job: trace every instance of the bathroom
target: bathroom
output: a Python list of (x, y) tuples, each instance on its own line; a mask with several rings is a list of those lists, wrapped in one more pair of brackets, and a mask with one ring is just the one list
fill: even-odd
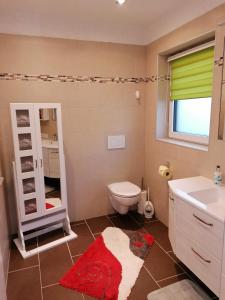
[[(156, 219), (144, 221), (157, 242), (149, 251), (154, 256), (149, 263), (150, 267), (142, 268), (130, 299), (146, 300), (149, 293), (185, 277), (186, 272), (179, 268), (179, 263), (175, 262), (168, 240), (167, 228), (169, 223), (168, 181), (157, 173), (159, 166), (169, 163), (174, 179), (202, 176), (212, 179), (216, 166), (220, 165), (222, 173), (225, 174), (224, 142), (218, 136), (220, 104), (219, 89), (214, 89), (212, 108), (209, 146), (196, 148), (189, 145), (168, 142), (165, 137), (165, 120), (167, 116), (160, 103), (158, 94), (160, 86), (165, 87), (165, 81), (154, 80), (159, 75), (168, 75), (160, 58), (171, 53), (177, 53), (194, 45), (212, 40), (219, 21), (225, 14), (225, 1), (207, 1), (208, 5), (204, 5), (205, 1), (182, 2), (182, 7), (176, 4), (180, 1), (167, 1), (172, 5), (163, 8), (164, 4), (160, 1), (157, 7), (149, 13), (154, 26), (136, 27), (133, 20), (133, 27), (125, 26), (126, 34), (119, 28), (116, 36), (114, 31), (104, 32), (100, 35), (102, 24), (88, 36), (74, 35), (69, 31), (58, 35), (43, 25), (37, 29), (28, 14), (32, 15), (32, 7), (16, 4), (12, 5), (0, 4), (2, 13), (8, 14), (8, 20), (0, 31), (0, 154), (0, 174), (4, 179), (1, 188), (0, 206), (1, 210), (0, 225), (1, 247), (0, 264), (4, 271), (3, 278), (8, 280), (8, 297), (3, 299), (14, 300), (29, 299), (29, 292), (34, 291), (33, 299), (93, 299), (78, 293), (57, 287), (58, 281), (73, 264), (63, 254), (65, 249), (52, 248), (52, 260), (43, 254), (23, 259), (11, 250), (11, 263), (13, 258), (15, 267), (11, 264), (8, 272), (9, 250), (12, 238), (17, 232), (16, 202), (13, 181), (12, 163), (14, 156), (13, 138), (11, 126), (10, 103), (61, 103), (62, 124), (68, 206), (69, 217), (75, 232), (79, 236), (74, 241), (73, 260), (84, 252), (89, 245), (105, 227), (114, 225), (120, 227), (121, 221), (127, 229), (136, 229), (137, 223), (128, 215), (121, 217), (116, 215), (108, 196), (107, 185), (116, 182), (130, 181), (141, 188), (143, 177), (145, 190), (148, 186), (150, 198), (154, 205)], [(120, 149), (108, 149), (108, 136), (120, 136), (125, 135), (125, 147)], [(119, 6), (112, 0), (109, 9), (115, 14), (122, 14), (121, 19), (125, 16), (130, 4), (134, 5), (131, 0)], [(39, 285), (24, 288), (24, 294), (20, 296), (21, 291), (20, 284), (24, 287), (23, 278), (27, 280), (32, 277), (33, 282), (40, 282), (39, 272), (45, 280), (39, 292)], [(61, 32), (62, 28), (57, 27), (57, 14), (61, 13), (58, 5), (58, 11), (56, 5), (53, 23), (56, 32)], [(147, 22), (147, 7), (141, 9), (135, 6), (132, 16), (135, 20), (135, 12), (144, 14)], [(68, 0), (67, 18), (72, 21), (72, 4)], [(9, 16), (19, 13), (21, 18), (15, 19), (22, 24), (18, 27)], [(74, 82), (70, 79), (66, 80), (62, 76), (75, 76), (81, 79)], [(54, 132), (49, 138), (54, 144), (59, 138)], [(41, 15), (41, 8), (48, 10), (42, 2), (36, 8)], [(52, 280), (50, 272), (54, 265), (56, 276)], [(40, 273), (40, 257), (46, 264)], [(89, 13), (98, 14), (90, 4)], [(188, 6), (186, 15), (182, 14), (184, 5)], [(164, 15), (165, 24), (161, 24), (160, 17)], [(182, 20), (174, 20), (179, 12)], [(93, 77), (105, 79), (100, 83)], [(154, 19), (153, 12), (158, 14), (158, 20)], [(5, 287), (3, 283), (0, 287), (4, 294)], [(50, 121), (41, 121), (44, 127)], [(138, 78), (137, 82), (132, 82), (131, 78)], [(149, 273), (154, 274), (153, 280)], [(145, 78), (151, 79), (146, 82)], [(55, 261), (59, 262), (57, 267)]]

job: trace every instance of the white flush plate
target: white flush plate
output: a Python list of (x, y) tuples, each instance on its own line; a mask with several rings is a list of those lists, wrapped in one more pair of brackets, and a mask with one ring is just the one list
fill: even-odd
[(125, 135), (116, 135), (114, 136), (108, 136), (108, 149), (124, 149), (126, 146), (126, 140)]

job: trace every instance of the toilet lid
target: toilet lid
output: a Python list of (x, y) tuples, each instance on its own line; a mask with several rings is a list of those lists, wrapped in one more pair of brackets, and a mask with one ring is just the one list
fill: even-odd
[(108, 187), (112, 193), (118, 196), (129, 197), (133, 197), (138, 195), (139, 193), (140, 195), (141, 190), (138, 186), (130, 182), (126, 181), (126, 182), (113, 183), (108, 186)]

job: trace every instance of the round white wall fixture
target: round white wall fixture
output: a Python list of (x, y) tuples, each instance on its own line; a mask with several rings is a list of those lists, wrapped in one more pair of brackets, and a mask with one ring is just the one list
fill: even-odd
[(126, 0), (116, 0), (116, 3), (121, 5), (125, 3)]

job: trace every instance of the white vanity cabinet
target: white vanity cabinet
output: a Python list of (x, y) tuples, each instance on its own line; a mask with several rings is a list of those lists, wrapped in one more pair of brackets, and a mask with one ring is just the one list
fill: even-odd
[(44, 172), (44, 176), (52, 178), (60, 178), (59, 159), (59, 150), (56, 148), (51, 148), (51, 146), (45, 147), (47, 146), (43, 146), (43, 158)]
[[(169, 181), (170, 190), (169, 195), (169, 237), (173, 250), (176, 255), (193, 273), (221, 299), (225, 300), (225, 250), (224, 239), (225, 233), (224, 229), (225, 217), (225, 205), (223, 196), (218, 196), (218, 201), (208, 199), (200, 201), (193, 198), (191, 188), (192, 184), (194, 192), (198, 187), (203, 189), (204, 177), (197, 177), (195, 178), (190, 178), (190, 186), (188, 179)], [(207, 190), (208, 179), (205, 179), (206, 187), (206, 194), (210, 195), (211, 190), (219, 195), (219, 191), (215, 185), (210, 185), (210, 189)], [(225, 188), (223, 192), (225, 196)]]
[(225, 238), (224, 236), (224, 241), (223, 256), (223, 260), (222, 271), (221, 284), (220, 299), (221, 300), (225, 300)]
[(176, 252), (176, 246), (175, 229), (175, 206), (176, 198), (171, 192), (169, 195), (169, 228), (168, 232), (170, 241), (174, 252)]
[(176, 244), (176, 256), (190, 269), (218, 296), (220, 288), (221, 264), (222, 260), (223, 240), (224, 227), (223, 224), (203, 213), (180, 198), (176, 200), (175, 216), (176, 224), (175, 228)]

